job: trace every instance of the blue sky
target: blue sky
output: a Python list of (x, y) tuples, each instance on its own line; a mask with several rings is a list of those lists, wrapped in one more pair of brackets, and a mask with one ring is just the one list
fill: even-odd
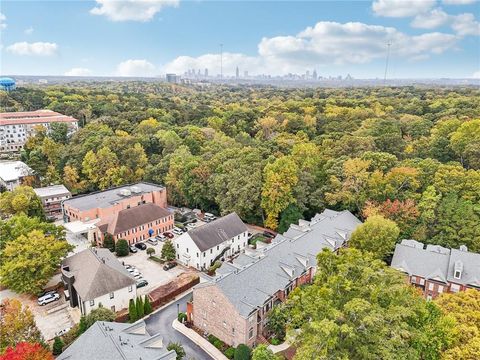
[(15, 1), (3, 0), (0, 5), (1, 53), (0, 74), (21, 75), (52, 75), (153, 76), (170, 72), (182, 73), (188, 69), (208, 69), (211, 76), (219, 73), (219, 43), (224, 44), (224, 73), (233, 75), (236, 67), (251, 74), (285, 74), (290, 72), (301, 73), (315, 69), (322, 76), (350, 74), (358, 78), (383, 77), (387, 42), (391, 44), (389, 78), (480, 77), (480, 3), (472, 0), (385, 0), (363, 1), (251, 1), (113, 0), (81, 1)]

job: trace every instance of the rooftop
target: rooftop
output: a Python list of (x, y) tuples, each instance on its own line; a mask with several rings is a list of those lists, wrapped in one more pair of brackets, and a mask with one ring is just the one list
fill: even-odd
[(135, 280), (129, 273), (108, 249), (98, 248), (90, 248), (82, 251), (65, 259), (62, 263), (62, 271), (65, 276), (75, 276), (75, 280), (73, 285), (78, 293), (84, 301), (92, 300), (102, 295), (130, 286), (135, 286)]
[(0, 125), (32, 124), (42, 123), (59, 122), (77, 122), (77, 119), (49, 110), (36, 110), (38, 111), (20, 112), (12, 112), (0, 113)]
[(174, 350), (168, 351), (162, 335), (158, 334), (151, 336), (147, 331), (145, 322), (141, 321), (131, 324), (98, 321), (64, 350), (65, 351), (56, 358), (59, 360), (83, 360), (87, 359), (106, 360), (176, 360), (176, 354)]
[(269, 298), (279, 290), (283, 289), (293, 280), (309, 268), (316, 265), (316, 255), (324, 248), (335, 250), (342, 246), (347, 240), (352, 232), (361, 222), (352, 214), (348, 211), (337, 212), (326, 209), (322, 214), (318, 214), (309, 221), (300, 220), (299, 225), (291, 225), (288, 231), (281, 235), (276, 235), (271, 244), (252, 254), (242, 254), (231, 263), (225, 262), (217, 271), (217, 276), (210, 282), (199, 285), (197, 287), (216, 285), (236, 308), (240, 315), (247, 317), (257, 308), (262, 306)]
[(34, 171), (24, 163), (20, 161), (0, 161), (0, 179), (6, 182), (13, 181), (25, 176), (32, 175)]
[(232, 213), (206, 224), (190, 230), (187, 233), (201, 251), (205, 251), (222, 243), (236, 236), (248, 231), (247, 227), (236, 213)]
[[(444, 283), (451, 282), (459, 284), (480, 287), (480, 254), (469, 252), (467, 248), (462, 246), (460, 250), (446, 248), (436, 245), (428, 245), (424, 249), (424, 244), (420, 242), (412, 240), (402, 240), (402, 243), (396, 245), (395, 251), (392, 260), (391, 267), (411, 275), (419, 276), (428, 279), (439, 281)], [(454, 278), (455, 266), (463, 268), (462, 269), (460, 278)]]
[(140, 183), (126, 185), (109, 189), (108, 190), (93, 192), (85, 195), (75, 196), (70, 199), (64, 201), (65, 204), (82, 211), (94, 208), (106, 208), (111, 206), (126, 198), (137, 196), (154, 191), (164, 190), (164, 186), (143, 182), (138, 182)]
[(55, 196), (59, 196), (67, 194), (70, 194), (69, 190), (63, 185), (54, 185), (50, 186), (44, 187), (34, 189), (35, 193), (41, 198), (45, 198)]

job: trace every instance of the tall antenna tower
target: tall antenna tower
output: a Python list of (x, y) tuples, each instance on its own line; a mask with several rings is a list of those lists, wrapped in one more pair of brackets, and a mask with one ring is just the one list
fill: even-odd
[(388, 71), (389, 59), (390, 50), (391, 42), (388, 42), (387, 45), (387, 51), (386, 60), (384, 76), (384, 85), (386, 84), (387, 72)]
[(221, 72), (220, 74), (220, 78), (223, 79), (223, 44), (220, 44), (220, 68)]

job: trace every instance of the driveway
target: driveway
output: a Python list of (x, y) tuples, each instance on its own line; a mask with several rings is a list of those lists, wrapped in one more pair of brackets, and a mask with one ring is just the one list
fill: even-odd
[(206, 360), (212, 360), (212, 358), (197, 345), (188, 338), (172, 328), (172, 323), (177, 317), (177, 305), (178, 303), (180, 312), (186, 312), (186, 303), (192, 296), (191, 292), (154, 314), (145, 320), (148, 332), (151, 334), (161, 333), (164, 337), (164, 343), (168, 344), (170, 342), (180, 342), (184, 347), (186, 354), (185, 359)]

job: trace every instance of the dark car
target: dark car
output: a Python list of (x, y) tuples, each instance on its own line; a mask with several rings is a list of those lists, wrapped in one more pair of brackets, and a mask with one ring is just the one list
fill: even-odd
[(263, 234), (265, 237), (269, 238), (273, 238), (275, 237), (275, 233), (274, 235), (273, 233), (268, 231), (264, 231)]
[(139, 288), (143, 287), (148, 285), (148, 281), (144, 279), (140, 279), (142, 280), (137, 280), (136, 283), (136, 287)]
[(147, 247), (145, 243), (137, 243), (136, 242), (135, 247), (141, 250), (145, 250)]
[(170, 239), (174, 237), (174, 235), (172, 233), (168, 232), (164, 232), (163, 235), (164, 235), (168, 238)]
[(166, 266), (165, 264), (163, 268), (166, 272), (167, 271), (175, 267), (176, 266), (178, 265), (174, 262), (171, 262), (167, 263)]
[(129, 251), (132, 253), (137, 253), (138, 250), (137, 250), (135, 246), (131, 245), (130, 247), (129, 245)]

